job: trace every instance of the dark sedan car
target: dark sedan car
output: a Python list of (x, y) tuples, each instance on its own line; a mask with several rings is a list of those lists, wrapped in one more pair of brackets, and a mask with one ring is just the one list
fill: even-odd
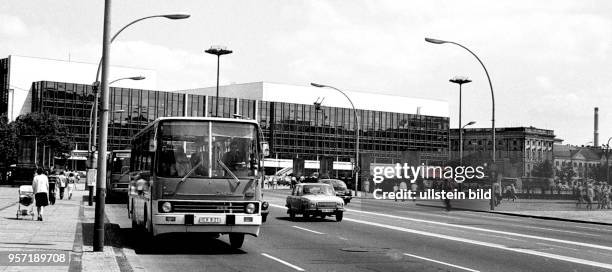
[(318, 182), (331, 185), (334, 189), (337, 196), (343, 199), (344, 203), (348, 204), (352, 198), (352, 194), (351, 192), (343, 181), (335, 179), (322, 179)]

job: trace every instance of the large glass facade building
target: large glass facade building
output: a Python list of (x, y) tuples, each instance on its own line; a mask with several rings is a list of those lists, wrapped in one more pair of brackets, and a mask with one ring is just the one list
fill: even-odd
[[(355, 155), (355, 135), (356, 125), (354, 113), (352, 108), (297, 103), (260, 100), (253, 97), (219, 97), (218, 115), (215, 96), (194, 94), (196, 91), (169, 92), (124, 88), (110, 88), (109, 149), (124, 149), (129, 147), (131, 137), (157, 117), (172, 116), (216, 116), (232, 118), (237, 116), (258, 120), (271, 147), (270, 160), (286, 161), (296, 157), (316, 161), (323, 156), (331, 157), (337, 162), (350, 162)], [(401, 157), (404, 151), (420, 151), (421, 159), (430, 164), (442, 163), (448, 158), (449, 132), (449, 119), (446, 117), (362, 109), (357, 109), (360, 122), (360, 153), (369, 155), (377, 162), (390, 163)], [(33, 82), (31, 89), (31, 108), (33, 112), (47, 112), (58, 115), (61, 122), (67, 126), (76, 144), (75, 149), (87, 150), (90, 128), (90, 119), (94, 96), (92, 85), (47, 81)]]

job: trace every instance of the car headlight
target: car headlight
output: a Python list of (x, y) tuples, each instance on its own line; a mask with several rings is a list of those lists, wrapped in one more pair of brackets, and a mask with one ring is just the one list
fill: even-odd
[(262, 210), (267, 210), (269, 207), (269, 203), (266, 201), (265, 200), (262, 204)]
[(309, 204), (310, 209), (311, 208), (315, 208), (316, 204), (317, 203), (312, 202), (310, 203)]
[(168, 213), (172, 211), (172, 206), (170, 202), (164, 202), (161, 207), (162, 211)]
[(245, 208), (245, 212), (248, 214), (253, 214), (255, 211), (255, 204), (251, 203), (248, 203), (246, 207)]

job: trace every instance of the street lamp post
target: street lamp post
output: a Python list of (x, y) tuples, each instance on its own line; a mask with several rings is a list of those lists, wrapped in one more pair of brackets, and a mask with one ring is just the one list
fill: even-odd
[(473, 82), (466, 77), (457, 77), (457, 76), (449, 80), (451, 82), (459, 85), (459, 123), (458, 121), (459, 127), (459, 133), (460, 159), (461, 166), (462, 164), (463, 150), (462, 133), (463, 130), (461, 126), (462, 124), (462, 118), (461, 120), (462, 114), (462, 85), (468, 83)]
[[(491, 93), (492, 105), (492, 120), (491, 118), (492, 126), (492, 162), (491, 167), (495, 167), (496, 153), (495, 125), (495, 102), (493, 89), (490, 77), (488, 72), (485, 66), (478, 56), (466, 47), (460, 44), (455, 42), (436, 39), (429, 38), (425, 38), (425, 41), (430, 43), (437, 44), (443, 44), (447, 43), (454, 44), (466, 50), (477, 59), (477, 60), (481, 65), (484, 70), (487, 77)], [(491, 201), (490, 207), (492, 211), (494, 208), (494, 203), (495, 202)]]
[(470, 121), (459, 129), (460, 138), (459, 143), (460, 141), (460, 155), (459, 153), (460, 159), (460, 166), (463, 166), (463, 143), (462, 132), (465, 127), (468, 126), (472, 125), (476, 123), (475, 121)]
[(217, 73), (216, 94), (215, 102), (216, 106), (215, 111), (215, 117), (219, 117), (218, 113), (219, 101), (219, 76), (220, 56), (223, 55), (230, 54), (234, 51), (226, 49), (226, 47), (222, 46), (210, 46), (212, 47), (204, 51), (207, 53), (212, 54), (217, 56), (218, 57), (217, 68)]
[(355, 196), (357, 196), (358, 184), (359, 172), (360, 168), (359, 163), (359, 154), (360, 138), (359, 134), (360, 130), (360, 119), (356, 109), (351, 99), (347, 96), (345, 92), (344, 92), (339, 89), (332, 86), (314, 83), (311, 83), (312, 86), (322, 88), (330, 88), (335, 90), (339, 92), (345, 96), (348, 100), (353, 108), (355, 117), (356, 125), (356, 130), (355, 135), (356, 139), (355, 154), (355, 165), (354, 169), (355, 175)]
[[(104, 218), (106, 181), (106, 160), (107, 140), (109, 113), (109, 81), (110, 45), (113, 40), (125, 29), (136, 22), (150, 18), (159, 17), (164, 17), (170, 19), (185, 19), (191, 15), (181, 14), (159, 15), (144, 17), (131, 22), (122, 28), (110, 39), (111, 15), (111, 0), (105, 0), (104, 16), (103, 35), (102, 58), (99, 67), (101, 67), (101, 93), (102, 105), (99, 132), (100, 136), (98, 142), (99, 157), (97, 163), (97, 168), (96, 199), (93, 245), (93, 250), (97, 252), (103, 251), (104, 245)], [(94, 104), (97, 106), (97, 99)]]
[(608, 137), (608, 142), (606, 145), (606, 183), (610, 184), (610, 164), (609, 160), (610, 154), (610, 141), (612, 138), (611, 136), (609, 139)]
[[(98, 118), (96, 117), (94, 120), (94, 107), (97, 107), (97, 105), (92, 105), (92, 108), (90, 112), (90, 124), (89, 147), (89, 151), (90, 156), (89, 161), (91, 169), (96, 169), (94, 159), (95, 149), (93, 149), (92, 141), (95, 141), (95, 132), (92, 138), (92, 129), (95, 131), (97, 127), (97, 122), (93, 121)], [(146, 78), (143, 76), (137, 76), (135, 77), (128, 77), (120, 78), (112, 81), (107, 85), (111, 85), (116, 82), (123, 80), (143, 80)], [(87, 186), (89, 190), (88, 203), (89, 207), (93, 205), (93, 185)], [(100, 81), (96, 81), (93, 85), (95, 91), (97, 91), (98, 86), (100, 85)], [(93, 128), (92, 128), (92, 123), (94, 123)]]

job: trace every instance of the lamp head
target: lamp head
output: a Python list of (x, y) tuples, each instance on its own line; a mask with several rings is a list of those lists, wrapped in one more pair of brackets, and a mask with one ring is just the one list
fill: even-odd
[(134, 76), (136, 77), (131, 77), (128, 79), (135, 80), (143, 80), (147, 78), (143, 76)]
[(467, 125), (473, 125), (477, 123), (474, 121), (470, 121), (470, 123), (469, 121)]
[(439, 44), (449, 43), (448, 42), (448, 41), (441, 40), (437, 39), (429, 38), (426, 37), (425, 40), (426, 41), (430, 43)]
[(310, 83), (311, 86), (322, 88), (322, 87), (326, 87), (326, 85), (319, 84), (315, 83)]
[(174, 20), (183, 19), (189, 18), (191, 16), (188, 14), (170, 14), (166, 15), (163, 15), (163, 17)]

